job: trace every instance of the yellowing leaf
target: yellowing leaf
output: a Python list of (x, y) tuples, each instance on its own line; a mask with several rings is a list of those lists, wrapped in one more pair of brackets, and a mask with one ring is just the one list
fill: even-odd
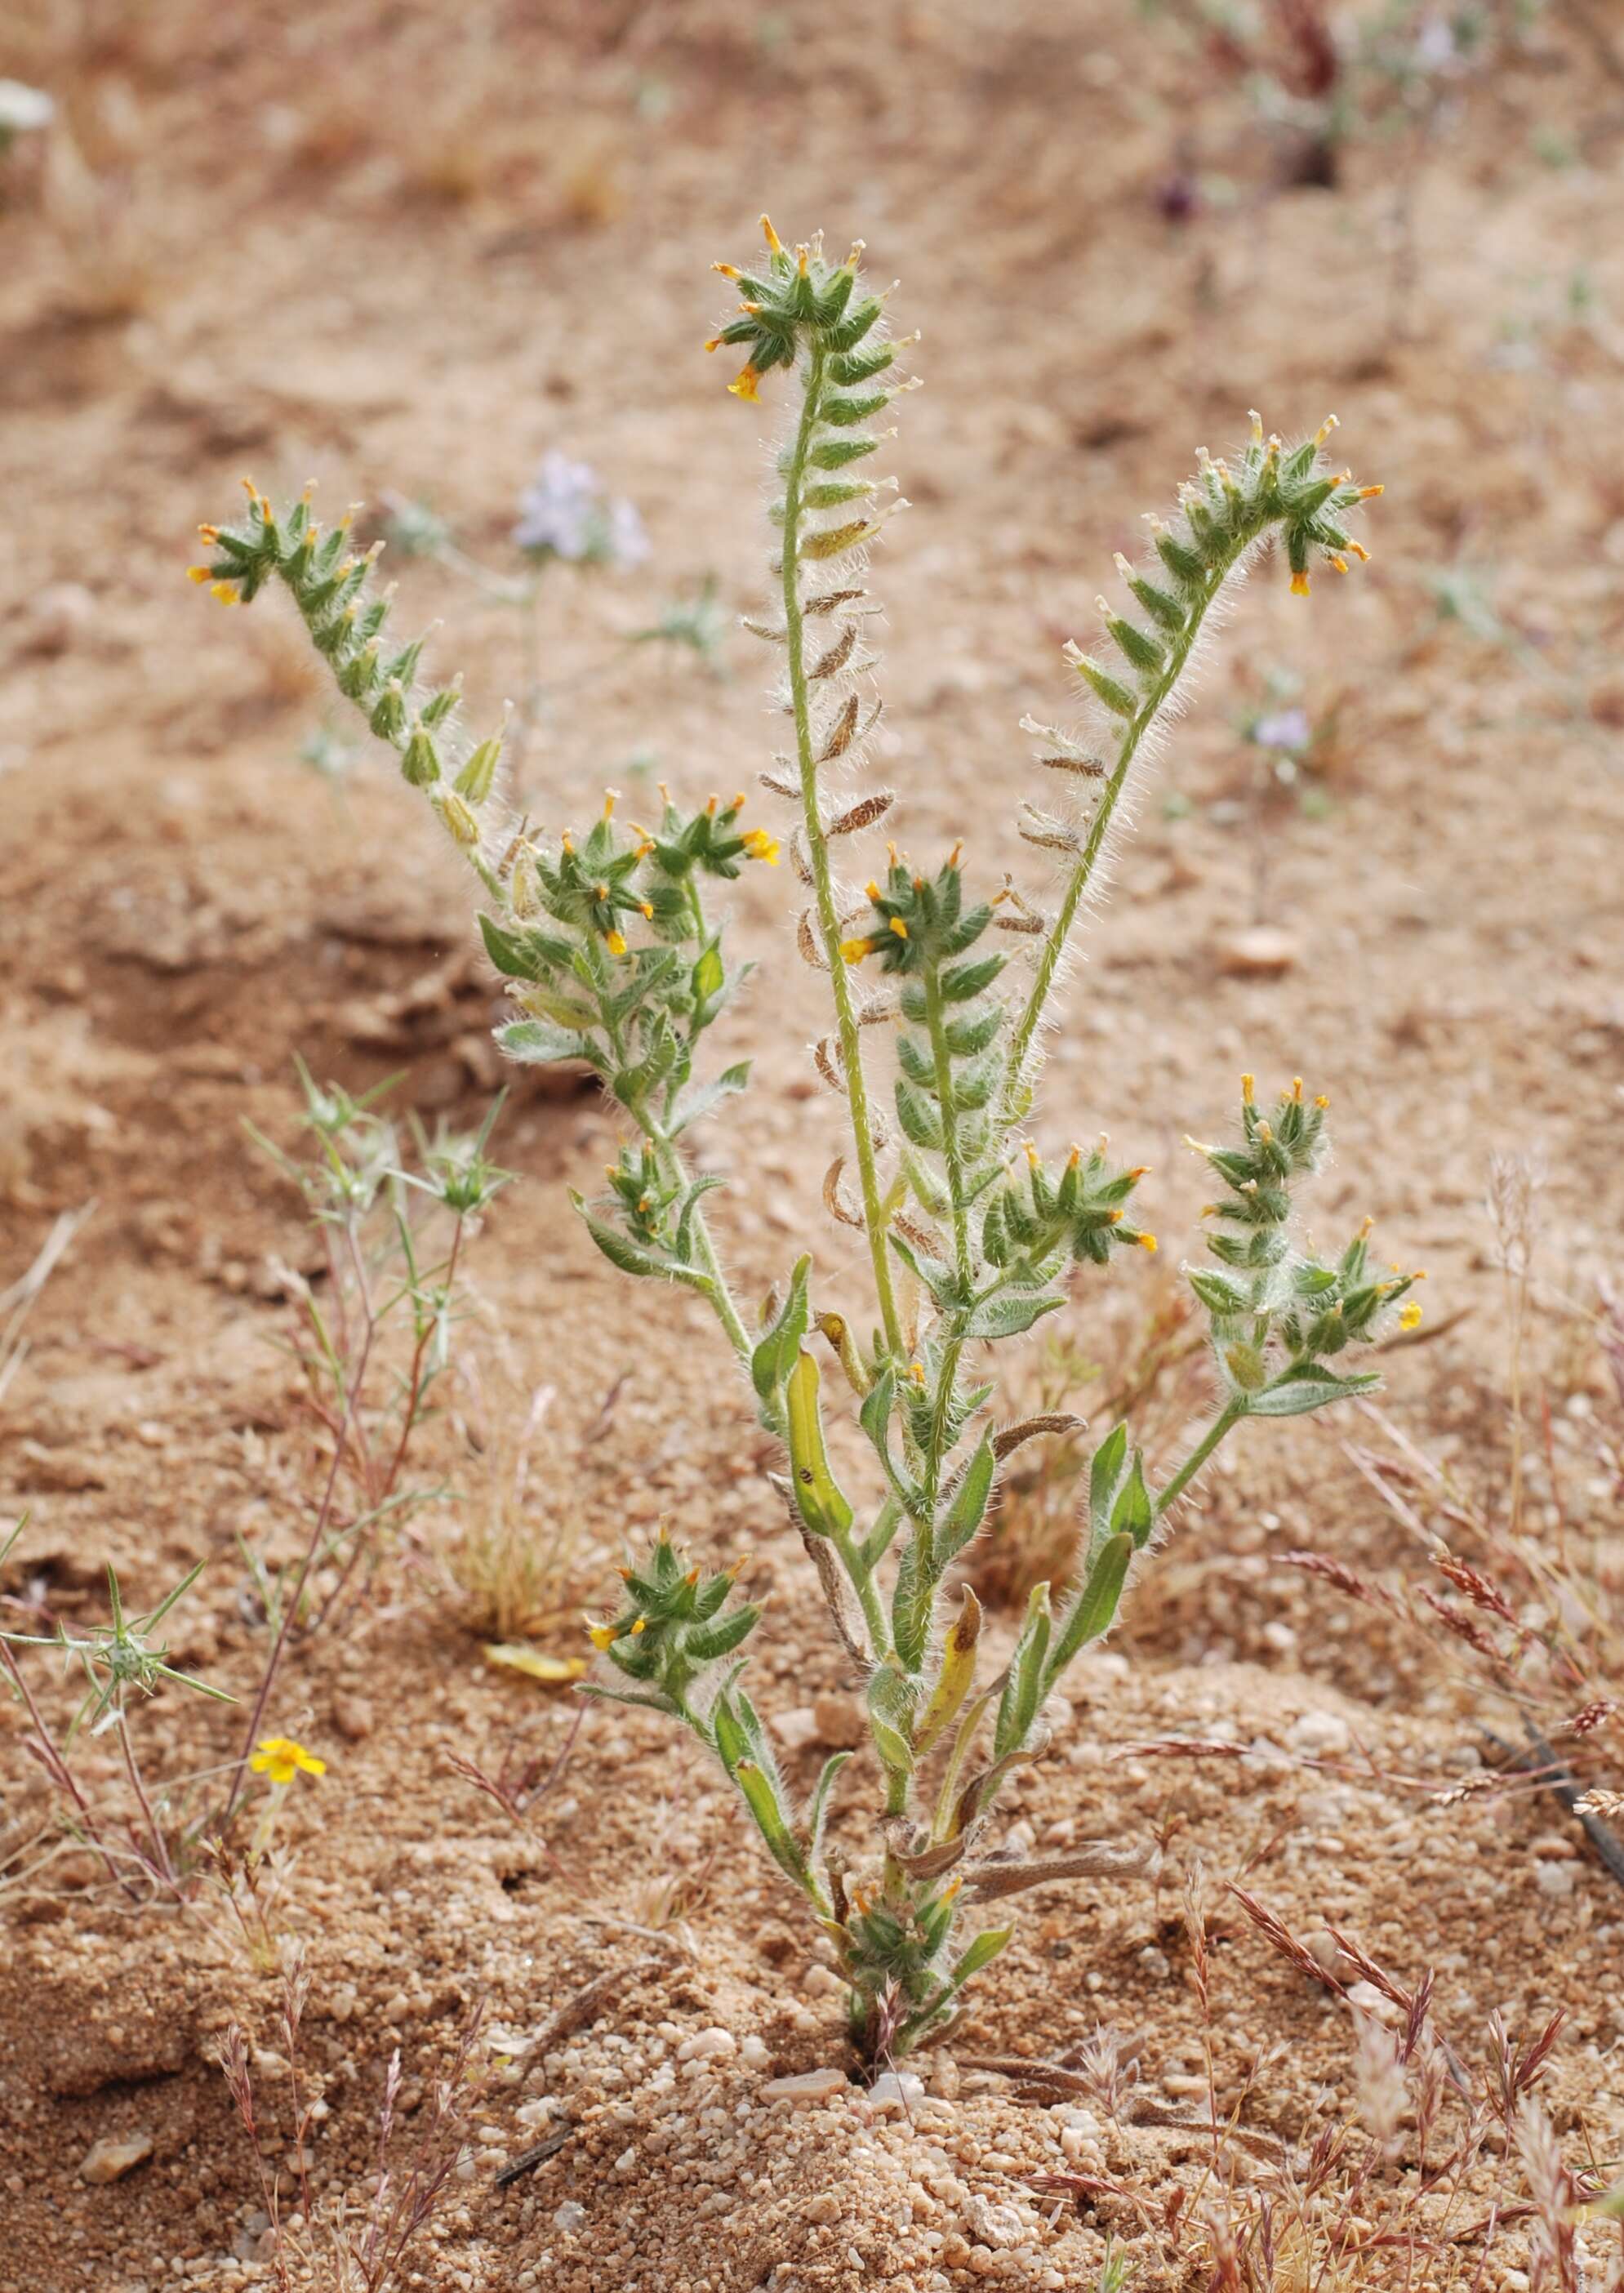
[(499, 1667), (513, 1670), (550, 1687), (566, 1685), (583, 1677), (588, 1666), (581, 1657), (555, 1656), (528, 1643), (484, 1643), (481, 1649), (488, 1663)]

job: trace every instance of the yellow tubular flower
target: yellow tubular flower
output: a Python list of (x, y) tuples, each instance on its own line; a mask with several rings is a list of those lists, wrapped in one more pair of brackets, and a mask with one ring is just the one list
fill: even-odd
[(747, 363), (728, 386), (729, 392), (744, 401), (755, 402), (759, 401), (759, 372), (753, 364)]
[(626, 955), (627, 944), (623, 935), (617, 928), (608, 935), (605, 944), (610, 953), (617, 958)]
[(853, 937), (840, 943), (840, 955), (848, 965), (855, 965), (873, 952), (874, 941), (868, 937)]
[(776, 866), (779, 861), (780, 847), (780, 842), (763, 828), (751, 828), (743, 834), (742, 841), (745, 851), (751, 858), (764, 862), (769, 865)]
[(327, 1763), (293, 1739), (277, 1737), (260, 1739), (249, 1762), (252, 1771), (267, 1775), (273, 1786), (287, 1787), (300, 1770), (318, 1778), (327, 1772)]
[(1305, 573), (1297, 573), (1292, 576), (1290, 582), (1290, 593), (1295, 596), (1306, 596), (1312, 592), (1309, 576)]

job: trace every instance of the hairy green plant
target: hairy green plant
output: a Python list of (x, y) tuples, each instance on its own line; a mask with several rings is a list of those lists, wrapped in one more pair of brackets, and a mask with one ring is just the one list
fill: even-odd
[[(883, 1791), (869, 1854), (850, 1860), (825, 1834), (842, 1753), (797, 1811), (740, 1673), (761, 1611), (659, 1535), (593, 1637), (609, 1668), (591, 1691), (668, 1715), (699, 1738), (739, 1789), (770, 1853), (825, 1931), (850, 1988), (852, 2036), (868, 2056), (901, 2055), (949, 2020), (963, 1985), (1006, 1946), (1009, 1927), (963, 1931), (970, 1908), (1067, 1876), (1141, 1867), (1143, 1856), (1103, 1843), (1046, 1861), (990, 1854), (987, 1828), (1002, 1785), (1045, 1747), (1044, 1706), (1081, 1650), (1109, 1630), (1128, 1581), (1182, 1495), (1237, 1423), (1313, 1412), (1374, 1384), (1340, 1359), (1386, 1327), (1414, 1276), (1373, 1274), (1362, 1234), (1330, 1260), (1298, 1247), (1293, 1199), (1323, 1153), (1325, 1106), (1294, 1084), (1266, 1114), (1246, 1081), (1234, 1143), (1201, 1148), (1217, 1179), (1208, 1267), (1188, 1276), (1208, 1321), (1219, 1399), (1186, 1452), (1158, 1483), (1120, 1422), (1092, 1451), (1079, 1566), (1058, 1614), (1037, 1585), (1008, 1663), (978, 1681), (981, 1607), (953, 1572), (985, 1521), (1003, 1462), (1055, 1417), (997, 1423), (984, 1351), (1019, 1338), (1060, 1303), (1069, 1275), (1153, 1241), (1131, 1214), (1143, 1171), (1075, 1148), (1053, 1163), (1028, 1141), (1053, 992), (1129, 792), (1218, 601), (1264, 542), (1278, 542), (1300, 594), (1314, 563), (1363, 554), (1346, 523), (1369, 492), (1321, 458), (1330, 427), (1289, 449), (1260, 425), (1232, 464), (1206, 455), (1140, 568), (1118, 561), (1131, 605), (1103, 614), (1109, 652), (1068, 652), (1092, 713), (1076, 737), (1028, 724), (1065, 796), (1055, 811), (1023, 806), (1021, 832), (1058, 863), (1053, 905), (968, 890), (957, 846), (932, 873), (897, 855), (855, 895), (836, 874), (836, 850), (890, 812), (892, 792), (843, 790), (876, 722), (863, 566), (887, 519), (871, 468), (899, 384), (881, 297), (815, 243), (787, 250), (767, 224), (765, 256), (748, 272), (721, 264), (742, 301), (715, 338), (747, 352), (731, 390), (747, 401), (780, 368), (795, 390), (773, 508), (775, 612), (750, 628), (776, 652), (791, 745), (761, 777), (794, 815), (790, 856), (810, 898), (798, 925), (801, 953), (828, 977), (835, 1019), (814, 1059), (850, 1119), (855, 1200), (836, 1161), (823, 1186), (831, 1213), (865, 1235), (874, 1297), (860, 1310), (814, 1289), (809, 1252), (754, 1315), (737, 1300), (708, 1227), (707, 1196), (724, 1181), (690, 1169), (687, 1133), (748, 1082), (744, 1064), (701, 1073), (699, 1048), (743, 979), (704, 903), (707, 885), (780, 856), (777, 837), (742, 823), (743, 796), (621, 828), (611, 798), (588, 831), (546, 842), (505, 817), (495, 793), (501, 738), (461, 735), (459, 686), (419, 683), (420, 645), (386, 640), (387, 604), (343, 529), (319, 531), (306, 500), (280, 515), (255, 488), (239, 523), (206, 530), (213, 557), (195, 572), (228, 603), (285, 586), (322, 654), (467, 859), (486, 895), (480, 929), (517, 1008), (497, 1039), (516, 1061), (586, 1060), (630, 1123), (602, 1197), (576, 1203), (598, 1248), (626, 1275), (688, 1287), (713, 1308), (766, 1427), (788, 1451), (780, 1489), (817, 1572), (836, 1633), (860, 1673)], [(874, 1495), (860, 1514), (830, 1461), (814, 1332), (826, 1341), (872, 1462)], [(881, 1114), (865, 1041), (879, 1025), (895, 1030), (894, 1130)], [(994, 944), (999, 927), (1030, 960), (1024, 970)]]

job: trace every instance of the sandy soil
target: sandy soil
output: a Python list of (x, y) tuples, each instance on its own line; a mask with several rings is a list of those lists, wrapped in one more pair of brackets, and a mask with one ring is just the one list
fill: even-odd
[[(0, 1284), (37, 1250), (54, 1215), (95, 1200), (30, 1325), (33, 1350), (0, 1407), (0, 1521), (27, 1511), (6, 1589), (70, 1621), (101, 1613), (103, 1560), (153, 1599), (197, 1560), (210, 1565), (174, 1625), (184, 1660), (240, 1689), (259, 1657), (238, 1540), (290, 1536), (311, 1441), (272, 1340), (285, 1325), (272, 1261), (303, 1251), (297, 1207), (243, 1122), (290, 1138), (292, 1060), (360, 1088), (403, 1068), (398, 1097), (474, 1119), (496, 1079), (463, 885), (405, 791), (368, 761), (339, 802), (294, 759), (324, 696), (275, 604), (218, 617), (182, 579), (196, 521), (228, 510), (239, 471), (334, 505), (388, 489), (431, 498), (493, 555), (519, 486), (547, 446), (590, 458), (640, 504), (652, 565), (621, 580), (558, 581), (548, 673), (602, 672), (559, 702), (531, 790), (539, 818), (586, 817), (604, 780), (748, 784), (772, 737), (743, 636), (730, 639), (731, 678), (615, 646), (668, 596), (714, 569), (731, 612), (760, 594), (763, 441), (699, 350), (717, 308), (706, 270), (770, 207), (786, 231), (861, 232), (928, 386), (905, 405), (896, 452), (911, 513), (876, 571), (887, 609), (884, 761), (919, 849), (963, 831), (988, 871), (1031, 875), (1011, 822), (1028, 743), (1015, 729), (1063, 704), (1060, 641), (1086, 635), (1111, 553), (1165, 499), (1196, 445), (1336, 410), (1361, 475), (1385, 480), (1373, 563), (1303, 606), (1266, 571), (1244, 600), (1117, 875), (1050, 1075), (1051, 1121), (1086, 1136), (1104, 1124), (1153, 1169), (1164, 1265), (1186, 1248), (1201, 1196), (1180, 1144), (1224, 1121), (1241, 1068), (1333, 1096), (1338, 1157), (1317, 1196), (1328, 1230), (1374, 1211), (1391, 1256), (1429, 1267), (1430, 1341), (1394, 1349), (1394, 1419), (1499, 1502), (1507, 1325), (1483, 1206), (1494, 1152), (1537, 1153), (1542, 1268), (1576, 1299), (1620, 1266), (1624, 1084), (1624, 242), (1620, 95), (1556, 19), (1446, 115), (1417, 180), (1408, 331), (1394, 327), (1392, 147), (1356, 145), (1338, 190), (1269, 195), (1273, 162), (1235, 86), (1127, 11), (28, 6), (0, 33), (0, 69), (57, 91), (85, 161), (39, 183), (20, 153), (0, 216)], [(1475, 1713), (1435, 1650), (1280, 1564), (1309, 1545), (1378, 1570), (1416, 1568), (1332, 1429), (1282, 1427), (1216, 1478), (1112, 1651), (1081, 1671), (1056, 1754), (1020, 1785), (1008, 1818), (1038, 1837), (1166, 1835), (1159, 1884), (1034, 1897), (1000, 1979), (922, 2070), (932, 2101), (877, 2111), (858, 2086), (800, 2109), (763, 2093), (774, 2076), (844, 2067), (838, 2002), (777, 1886), (708, 1775), (658, 1724), (598, 1710), (537, 1831), (511, 1827), (448, 1763), (493, 1758), (515, 1728), (560, 1738), (567, 1715), (483, 1662), (434, 1558), (458, 1533), (448, 1512), (342, 1635), (297, 1653), (279, 1691), (277, 1724), (330, 1762), (289, 1816), (290, 1923), (306, 1939), (309, 2055), (329, 2111), (314, 2136), (319, 2192), (366, 2172), (384, 2065), (398, 2045), (419, 2101), (469, 2005), (483, 1999), (507, 2063), (474, 2110), (470, 2150), (404, 2281), (434, 2289), (1092, 2286), (1109, 2231), (1176, 2282), (1177, 2243), (1156, 2225), (1208, 2157), (1201, 2029), (1178, 1873), (1200, 1862), (1213, 1903), (1212, 2046), (1250, 2129), (1298, 2155), (1350, 2105), (1352, 2017), (1270, 1949), (1222, 1894), (1243, 1883), (1297, 1929), (1343, 1926), (1408, 1986), (1435, 1968), (1441, 2024), (1475, 2058), (1491, 2012), (1530, 2035), (1567, 2008), (1542, 2094), (1578, 2159), (1624, 2151), (1624, 1905), (1577, 1828), (1548, 1797), (1454, 1805), (1389, 1780), (1471, 1770)], [(263, 2281), (260, 2198), (212, 2059), (228, 2022), (267, 2048), (256, 2081), (274, 2113), (275, 1984), (162, 1908), (132, 1914), (93, 1872), (56, 1865), (0, 1894), (0, 2293)], [(758, 1702), (802, 1714), (840, 1689), (739, 1398), (697, 1309), (632, 1295), (572, 1223), (563, 1183), (591, 1186), (612, 1126), (593, 1098), (515, 1091), (497, 1138), (520, 1175), (490, 1218), (474, 1279), (525, 1377), (554, 1384), (538, 1528), (568, 1519), (587, 1548), (575, 1595), (594, 1600), (621, 1542), (661, 1516), (708, 1556), (755, 1548), (753, 1583), (772, 1596)], [(734, 1026), (767, 1019), (755, 1085), (716, 1155), (750, 1179), (720, 1219), (732, 1261), (758, 1292), (783, 1268), (835, 1134), (800, 1044), (817, 1026), (817, 982), (790, 961)], [(1567, 1519), (1605, 1541), (1620, 1528), (1590, 1448), (1603, 1367), (1556, 1315), (1532, 1341)], [(1237, 718), (1282, 671), (1332, 731), (1312, 803), (1256, 804)], [(977, 2056), (1055, 2056), (1104, 2023), (1139, 2062), (1120, 2125), (1098, 2103), (1029, 2103)], [(513, 632), (420, 563), (399, 569), (407, 597), (492, 703), (513, 688)], [(230, 1754), (229, 1715), (167, 1696), (144, 1719), (153, 1771), (179, 1780)], [(19, 1716), (0, 1703), (0, 1842), (9, 1853), (49, 1818)], [(1079, 1297), (1079, 1345), (1108, 1364), (1166, 1290), (1150, 1264), (1123, 1273), (1109, 1306)], [(782, 878), (740, 887), (742, 936), (758, 955), (789, 955)], [(151, 2159), (105, 2187), (77, 2169), (98, 2138), (142, 2131)], [(1170, 1732), (1256, 1745), (1205, 1762), (1134, 1754)], [(1189, 221), (1159, 196), (1178, 167), (1224, 179)], [(683, 1916), (649, 1932), (650, 1879), (686, 1873)], [(558, 2125), (570, 2136), (530, 2177), (494, 2172)], [(827, 1280), (857, 1273), (848, 1236), (820, 1224)], [(1247, 927), (1278, 935), (1267, 976), (1232, 944)], [(1437, 2283), (1477, 2265), (1467, 2244), (1430, 2263)], [(1516, 2286), (1515, 2232), (1484, 2281)], [(1030, 2176), (1080, 2172), (1076, 2202)]]

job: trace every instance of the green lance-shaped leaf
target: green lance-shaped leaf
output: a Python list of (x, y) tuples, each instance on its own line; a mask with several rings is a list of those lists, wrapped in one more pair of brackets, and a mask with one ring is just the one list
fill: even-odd
[(770, 1399), (788, 1380), (795, 1367), (808, 1323), (808, 1289), (812, 1260), (810, 1255), (802, 1255), (792, 1271), (789, 1291), (776, 1317), (755, 1348), (751, 1357), (751, 1376), (755, 1391), (764, 1400)]
[(1039, 1292), (1025, 1293), (1006, 1293), (983, 1301), (966, 1317), (962, 1334), (971, 1340), (998, 1340), (1024, 1333), (1041, 1317), (1059, 1309), (1064, 1301), (1061, 1295)]
[(505, 1056), (518, 1064), (548, 1064), (580, 1060), (602, 1072), (605, 1064), (601, 1052), (589, 1036), (571, 1028), (533, 1018), (507, 1023), (495, 1030), (495, 1040)]
[(1092, 1546), (1098, 1547), (1111, 1532), (1111, 1510), (1127, 1461), (1127, 1436), (1126, 1422), (1118, 1424), (1095, 1450), (1091, 1462), (1089, 1488), (1089, 1519)]
[(1133, 1536), (1125, 1531), (1108, 1538), (1091, 1561), (1084, 1582), (1064, 1615), (1047, 1664), (1045, 1693), (1054, 1687), (1084, 1646), (1105, 1634), (1114, 1620), (1135, 1550)]
[(797, 1885), (806, 1886), (805, 1860), (790, 1830), (788, 1819), (769, 1775), (751, 1760), (740, 1759), (731, 1771), (767, 1846), (775, 1861)]
[(939, 1575), (974, 1539), (985, 1517), (996, 1474), (995, 1438), (990, 1430), (984, 1433), (954, 1492), (936, 1534), (935, 1556)]
[(587, 1208), (584, 1198), (575, 1189), (570, 1189), (570, 1200), (598, 1248), (619, 1270), (634, 1276), (668, 1280), (691, 1278), (688, 1270), (656, 1257), (614, 1228), (595, 1218)]
[(848, 1750), (831, 1754), (825, 1762), (808, 1803), (804, 1826), (806, 1841), (806, 1857), (809, 1861), (814, 1860), (821, 1851), (822, 1838), (833, 1786), (841, 1770), (852, 1755)]
[(1248, 1396), (1247, 1414), (1282, 1418), (1302, 1414), (1372, 1390), (1380, 1383), (1379, 1374), (1368, 1373), (1345, 1377), (1335, 1376), (1314, 1365), (1305, 1365), (1287, 1370), (1269, 1386)]
[(937, 1682), (915, 1731), (915, 1749), (921, 1757), (956, 1719), (974, 1683), (982, 1612), (972, 1587), (962, 1587), (960, 1613), (948, 1633)]
[(1053, 1627), (1046, 1580), (1034, 1586), (1029, 1599), (1025, 1620), (1009, 1667), (995, 1723), (993, 1749), (997, 1760), (1025, 1745), (1042, 1699), (1046, 1662)]
[(1128, 1471), (1123, 1478), (1111, 1509), (1111, 1533), (1127, 1532), (1136, 1547), (1142, 1548), (1148, 1541), (1154, 1521), (1154, 1511), (1144, 1480), (1143, 1452), (1135, 1447)]
[(909, 1673), (917, 1673), (922, 1665), (928, 1641), (933, 1608), (935, 1584), (925, 1546), (924, 1531), (916, 1528), (902, 1553), (895, 1582), (892, 1604), (893, 1641), (898, 1657)]
[(954, 1965), (944, 1994), (950, 1997), (1000, 1955), (1013, 1937), (1014, 1928), (1010, 1927), (985, 1930), (975, 1937)]
[(851, 1529), (853, 1511), (834, 1479), (828, 1464), (819, 1403), (819, 1373), (815, 1358), (803, 1349), (786, 1385), (793, 1487), (798, 1511), (810, 1534), (841, 1538)]

